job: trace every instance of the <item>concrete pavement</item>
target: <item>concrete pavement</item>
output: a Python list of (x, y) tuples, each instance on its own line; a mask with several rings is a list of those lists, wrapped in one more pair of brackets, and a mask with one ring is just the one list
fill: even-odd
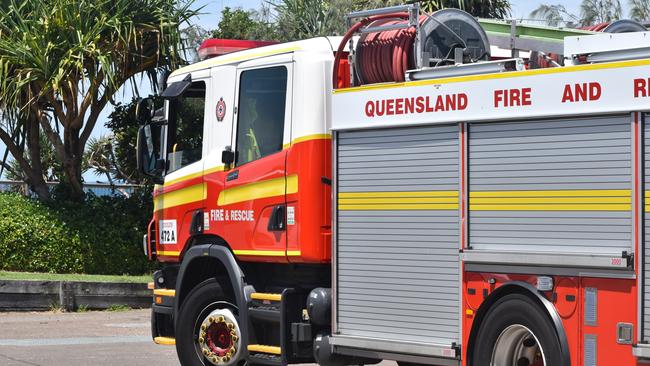
[(173, 346), (160, 346), (152, 343), (150, 335), (149, 310), (134, 310), (123, 312), (51, 313), (0, 313), (0, 366), (151, 366), (179, 366)]
[[(117, 312), (55, 313), (51, 312), (17, 313), (0, 313), (0, 366), (179, 366), (174, 346), (163, 346), (152, 344), (150, 333), (150, 309)], [(397, 366), (394, 362), (384, 361), (377, 366)]]

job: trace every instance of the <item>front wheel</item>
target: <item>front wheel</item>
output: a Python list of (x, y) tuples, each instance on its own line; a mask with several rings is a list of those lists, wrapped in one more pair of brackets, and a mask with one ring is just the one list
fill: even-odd
[(472, 366), (564, 366), (561, 343), (551, 320), (538, 304), (529, 297), (521, 294), (512, 294), (499, 299), (488, 311), (477, 333), (472, 359)]
[(238, 309), (224, 294), (216, 279), (209, 279), (196, 286), (189, 294), (180, 308), (176, 331), (176, 346), (178, 356), (182, 366), (234, 366), (241, 362), (241, 333), (237, 319)]

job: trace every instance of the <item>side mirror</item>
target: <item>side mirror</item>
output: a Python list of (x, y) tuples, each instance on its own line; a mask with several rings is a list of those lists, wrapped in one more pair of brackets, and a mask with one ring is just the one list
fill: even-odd
[(137, 168), (140, 173), (153, 178), (154, 183), (162, 183), (162, 175), (164, 171), (164, 160), (160, 159), (159, 155), (160, 147), (159, 141), (160, 137), (160, 126), (149, 124), (140, 127), (138, 134), (136, 150)]
[(226, 166), (230, 165), (234, 162), (235, 158), (235, 154), (230, 146), (229, 146), (223, 151), (222, 152), (222, 164), (223, 162)]
[(152, 98), (148, 97), (137, 101), (135, 112), (137, 121), (144, 125), (148, 123), (152, 120), (154, 113), (154, 103)]

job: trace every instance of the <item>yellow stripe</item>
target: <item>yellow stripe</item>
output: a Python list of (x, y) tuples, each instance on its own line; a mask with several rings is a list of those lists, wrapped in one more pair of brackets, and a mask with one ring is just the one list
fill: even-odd
[(339, 210), (458, 210), (458, 191), (413, 191), (411, 192), (347, 192), (339, 193), (338, 206)]
[(401, 192), (342, 192), (338, 194), (338, 197), (343, 199), (352, 198), (373, 198), (408, 197), (458, 197), (458, 191), (405, 191)]
[(171, 297), (175, 297), (175, 290), (171, 289), (156, 289), (153, 291), (154, 295), (159, 296)]
[(300, 46), (293, 46), (282, 48), (269, 50), (261, 52), (248, 52), (244, 51), (238, 52), (229, 57), (228, 56), (216, 57), (181, 68), (173, 72), (170, 76), (171, 77), (181, 74), (204, 69), (235, 62), (269, 56), (282, 54), (300, 50)]
[(487, 204), (483, 205), (476, 205), (470, 204), (470, 211), (631, 211), (631, 204), (536, 204), (512, 204), (498, 205), (500, 204), (491, 205)]
[(180, 256), (180, 252), (178, 251), (157, 251), (157, 255), (162, 256)]
[(338, 205), (339, 210), (458, 210), (458, 204), (389, 204), (385, 205), (365, 204), (361, 204), (359, 205)]
[(258, 300), (279, 301), (281, 301), (281, 294), (261, 293), (252, 293), (251, 295), (251, 299)]
[(557, 204), (631, 204), (632, 199), (629, 197), (523, 197), (479, 198), (472, 198), (470, 202), (472, 205), (487, 204)]
[(283, 149), (288, 149), (291, 145), (306, 141), (316, 140), (327, 139), (331, 139), (331, 134), (311, 134), (313, 135), (309, 135), (298, 137), (294, 139), (289, 143), (283, 145)]
[(217, 202), (218, 206), (223, 206), (241, 202), (264, 198), (279, 196), (287, 194), (293, 194), (298, 192), (298, 175), (291, 175), (286, 177), (275, 178), (252, 183), (224, 190), (220, 192)]
[(469, 210), (474, 211), (631, 211), (631, 190), (532, 190), (530, 191), (486, 191), (470, 192), (470, 201)]
[(263, 353), (281, 355), (281, 348), (276, 346), (260, 345), (259, 345), (252, 344), (247, 346), (248, 351), (250, 352)]
[(233, 250), (234, 255), (249, 256), (273, 256), (277, 257), (284, 256), (301, 256), (301, 251), (294, 251), (272, 250)]
[[(217, 166), (212, 168), (206, 169), (200, 172), (194, 173), (184, 176), (171, 180), (165, 182), (163, 186), (163, 187), (167, 187), (176, 183), (187, 180), (199, 177), (216, 172), (222, 171), (224, 170), (224, 166)], [(158, 184), (157, 187), (161, 187)]]
[(204, 200), (207, 194), (207, 190), (206, 183), (201, 183), (161, 194), (154, 198), (154, 211), (158, 211), (164, 209), (199, 201)]
[(334, 94), (373, 90), (389, 89), (394, 88), (456, 83), (462, 82), (501, 79), (532, 76), (584, 71), (599, 70), (650, 65), (650, 59), (625, 61), (597, 64), (591, 64), (551, 68), (517, 71), (500, 73), (476, 75), (454, 77), (435, 79), (396, 83), (389, 83), (375, 84), (343, 89), (334, 89)]
[(443, 203), (458, 203), (458, 197), (416, 197), (404, 198), (396, 197), (394, 198), (361, 198), (339, 199), (339, 205), (360, 204), (404, 204), (411, 203), (415, 204), (434, 203), (438, 204)]
[(631, 197), (631, 190), (527, 190), (525, 191), (473, 191), (469, 193), (470, 198), (485, 197)]
[(153, 342), (159, 345), (175, 345), (176, 343), (174, 338), (166, 337), (155, 337)]

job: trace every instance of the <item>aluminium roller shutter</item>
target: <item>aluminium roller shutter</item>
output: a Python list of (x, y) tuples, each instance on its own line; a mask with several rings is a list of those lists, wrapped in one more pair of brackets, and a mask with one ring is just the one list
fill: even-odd
[(337, 186), (338, 190), (337, 253), (337, 299), (338, 331), (343, 335), (446, 345), (459, 341), (459, 274), (458, 235), (459, 231), (458, 208), (459, 150), (457, 125), (340, 132), (337, 138)]
[(600, 118), (551, 120), (534, 122), (471, 124), (469, 131), (469, 165), (470, 217), (469, 244), (475, 249), (530, 252), (593, 253), (619, 255), (624, 251), (630, 251), (632, 242), (631, 189), (631, 126), (629, 116), (609, 116)]

